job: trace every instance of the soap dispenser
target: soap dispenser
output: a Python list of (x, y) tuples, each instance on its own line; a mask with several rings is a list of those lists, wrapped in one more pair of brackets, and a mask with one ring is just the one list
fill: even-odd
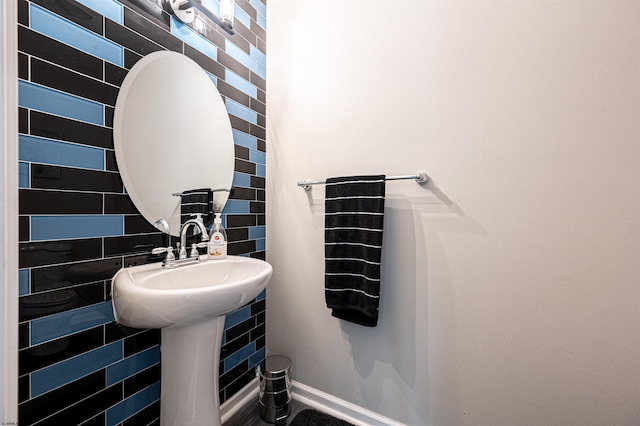
[(227, 238), (226, 233), (222, 225), (222, 221), (219, 214), (216, 214), (210, 233), (208, 245), (208, 259), (225, 259), (227, 256)]

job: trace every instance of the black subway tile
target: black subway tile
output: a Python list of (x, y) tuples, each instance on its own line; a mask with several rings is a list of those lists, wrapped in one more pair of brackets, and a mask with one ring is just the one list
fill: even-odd
[(74, 286), (93, 282), (109, 280), (122, 266), (122, 259), (118, 257), (108, 259), (104, 259), (66, 264), (33, 268), (31, 271), (31, 285), (33, 293)]
[(237, 145), (234, 145), (235, 158), (241, 158), (239, 159), (249, 160), (249, 149), (245, 147)]
[(103, 61), (98, 58), (24, 27), (20, 26), (18, 29), (18, 50), (28, 54), (57, 64), (89, 76), (99, 79), (103, 79)]
[(249, 133), (253, 136), (254, 136), (260, 139), (266, 139), (266, 129), (255, 124), (251, 123), (250, 124), (250, 129)]
[(255, 302), (251, 304), (251, 315), (254, 316), (259, 314), (260, 313), (265, 311), (266, 307), (266, 302), (263, 298), (262, 300)]
[(105, 36), (109, 39), (143, 56), (156, 51), (165, 50), (159, 45), (152, 42), (131, 30), (120, 25), (106, 18), (105, 32)]
[(123, 188), (122, 183), (118, 174), (111, 172), (88, 170), (38, 164), (32, 164), (31, 169), (31, 188), (53, 189), (87, 191), (118, 193), (123, 193)]
[(166, 49), (178, 52), (182, 52), (182, 41), (174, 36), (164, 28), (160, 27), (138, 14), (127, 8), (124, 8), (124, 23), (126, 27), (165, 47)]
[(253, 187), (263, 189), (265, 188), (266, 181), (265, 178), (264, 178), (257, 176), (251, 176), (250, 179), (252, 188)]
[(18, 15), (18, 23), (27, 26), (29, 25), (29, 2), (28, 4), (26, 0), (19, 0), (18, 3), (18, 11), (17, 9)]
[(42, 112), (32, 110), (30, 113), (30, 134), (60, 140), (81, 143), (86, 145), (113, 149), (113, 130), (108, 128), (78, 121), (62, 117), (50, 115)]
[(89, 77), (83, 75), (34, 58), (32, 58), (31, 65), (31, 81), (66, 92), (109, 105), (115, 105), (118, 89), (115, 87)]
[(102, 346), (103, 342), (103, 335), (102, 326), (64, 337), (19, 351), (19, 375), (21, 376), (56, 363), (61, 361)]
[(88, 193), (22, 189), (19, 189), (19, 210), (20, 214), (101, 214), (103, 210), (102, 195), (95, 193)]
[[(227, 345), (224, 346), (230, 345), (236, 340), (247, 333), (251, 330), (256, 326), (255, 317), (250, 317), (250, 318), (232, 327), (225, 331)], [(235, 349), (228, 353), (230, 354), (236, 351), (235, 350), (239, 349), (249, 343), (248, 335), (246, 338), (246, 344), (239, 346), (232, 346)], [(220, 359), (223, 359), (222, 355)]]
[(234, 242), (228, 242), (228, 254), (232, 255), (236, 255), (248, 253), (252, 252), (256, 250), (255, 241), (250, 239), (250, 241)]
[(217, 60), (225, 67), (242, 77), (249, 82), (251, 76), (251, 72), (248, 68), (238, 61), (222, 50), (218, 50)]
[[(221, 79), (225, 79), (225, 68), (219, 63), (190, 46), (185, 43), (185, 55), (193, 60), (205, 70), (216, 76), (217, 78)], [(217, 51), (221, 53), (221, 50)]]
[(116, 86), (121, 87), (122, 83), (128, 72), (128, 70), (112, 64), (105, 61), (105, 81)]
[(246, 94), (238, 89), (234, 87), (222, 80), (218, 80), (217, 87), (221, 95), (230, 98), (239, 103), (245, 106), (250, 107), (250, 97)]
[(227, 225), (229, 228), (240, 227), (252, 226), (256, 226), (256, 219), (255, 215), (245, 214), (247, 215), (239, 214), (227, 214)]
[(163, 240), (163, 236), (160, 233), (156, 234), (126, 235), (125, 236), (111, 237), (104, 237), (104, 252), (105, 256), (111, 256), (138, 253), (150, 252), (153, 248), (162, 246)]
[(256, 188), (246, 188), (239, 186), (233, 187), (233, 193), (230, 198), (237, 200), (256, 200)]
[(20, 242), (25, 241), (29, 241), (30, 239), (30, 220), (29, 216), (19, 216), (19, 240)]
[[(125, 234), (129, 235), (130, 234), (153, 233), (158, 233), (158, 229), (153, 226), (145, 219), (141, 215), (137, 214), (138, 215), (129, 215), (125, 216)], [(163, 246), (166, 244), (162, 244)]]
[(63, 408), (78, 402), (93, 394), (103, 389), (106, 378), (104, 370), (100, 370), (68, 384), (18, 405), (18, 416), (19, 424), (30, 425), (37, 421), (57, 412)]
[(141, 425), (150, 426), (153, 421), (159, 420), (160, 414), (160, 401), (157, 401), (137, 413), (123, 422), (121, 426), (139, 426)]
[[(29, 58), (25, 54), (19, 53), (18, 56), (18, 78), (25, 80), (29, 80)], [(21, 28), (23, 27), (18, 27)]]
[(251, 31), (255, 33), (257, 37), (261, 39), (266, 42), (267, 41), (266, 34), (265, 30), (260, 27), (255, 21), (251, 21), (250, 23), (250, 27)]
[(78, 424), (93, 417), (122, 400), (122, 384), (118, 383), (107, 388), (97, 393), (92, 395), (78, 403), (68, 407), (38, 424), (38, 426), (54, 426)]
[(148, 0), (118, 0), (123, 4), (129, 7), (168, 31), (170, 31), (170, 16), (158, 6), (155, 2), (151, 2)]
[(124, 382), (124, 397), (126, 398), (147, 387), (155, 383), (160, 381), (161, 369), (160, 364), (157, 364), (144, 370), (128, 378)]
[(91, 305), (104, 301), (104, 283), (97, 283), (95, 284), (89, 284), (76, 287), (62, 289), (40, 294), (34, 294), (23, 296), (19, 298), (19, 321), (25, 321), (59, 313), (69, 310)]
[(86, 238), (88, 239), (65, 240), (56, 241), (19, 243), (19, 267), (23, 268), (70, 262), (100, 258), (102, 253), (102, 242), (100, 238)]
[(137, 209), (127, 194), (104, 194), (104, 214), (139, 214)]
[(256, 167), (255, 163), (253, 163), (239, 159), (235, 159), (235, 171), (250, 174), (255, 174), (256, 172)]
[(161, 336), (160, 329), (151, 329), (124, 339), (124, 356), (126, 357), (130, 356), (157, 345), (160, 344), (160, 340)]
[(264, 91), (266, 91), (266, 82), (263, 78), (256, 74), (252, 71), (251, 74), (249, 81)]

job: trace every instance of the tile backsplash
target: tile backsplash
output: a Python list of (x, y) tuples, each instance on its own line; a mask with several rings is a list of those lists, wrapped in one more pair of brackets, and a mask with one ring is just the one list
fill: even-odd
[[(20, 424), (158, 425), (160, 385), (160, 368), (160, 331), (127, 328), (114, 322), (110, 293), (111, 278), (120, 267), (161, 260), (149, 254), (151, 248), (163, 245), (164, 236), (147, 223), (132, 204), (120, 179), (113, 149), (112, 126), (115, 101), (120, 86), (130, 67), (146, 54), (160, 50), (172, 50), (190, 57), (208, 73), (223, 97), (232, 123), (235, 147), (233, 191), (223, 213), (229, 239), (228, 253), (265, 259), (265, 206), (266, 147), (265, 136), (266, 71), (266, 6), (262, 0), (236, 0), (234, 34), (230, 36), (203, 17), (205, 25), (183, 25), (162, 10), (155, 0), (19, 0), (18, 32), (19, 98), (19, 213), (20, 255), (19, 292), (20, 296), (19, 351), (19, 420)], [(254, 301), (227, 316), (220, 365), (220, 399), (222, 403), (254, 378), (253, 368), (265, 357), (265, 292)], [(204, 2), (216, 13), (217, 0)]]

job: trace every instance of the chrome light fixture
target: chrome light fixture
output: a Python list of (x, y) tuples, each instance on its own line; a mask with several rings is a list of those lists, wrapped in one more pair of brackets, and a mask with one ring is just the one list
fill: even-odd
[(160, 0), (164, 10), (174, 15), (180, 21), (186, 24), (192, 23), (196, 17), (195, 10), (198, 10), (201, 14), (205, 16), (232, 35), (234, 34), (233, 28), (235, 0), (220, 0), (220, 18), (212, 13), (206, 6), (202, 4), (202, 0)]

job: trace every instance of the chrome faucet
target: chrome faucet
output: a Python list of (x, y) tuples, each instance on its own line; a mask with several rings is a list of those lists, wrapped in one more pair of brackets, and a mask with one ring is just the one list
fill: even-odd
[(182, 226), (180, 236), (179, 259), (184, 259), (187, 257), (186, 244), (186, 237), (188, 229), (192, 225), (197, 226), (200, 230), (202, 234), (201, 239), (202, 243), (208, 241), (209, 239), (206, 228), (201, 218), (199, 217), (195, 219), (190, 219), (185, 222)]

